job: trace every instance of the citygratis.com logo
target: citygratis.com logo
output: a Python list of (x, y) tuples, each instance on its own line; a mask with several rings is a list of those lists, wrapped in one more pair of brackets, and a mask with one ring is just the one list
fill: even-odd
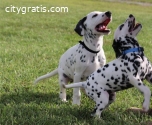
[(62, 12), (63, 13), (67, 13), (69, 11), (68, 7), (52, 7), (48, 8), (42, 5), (38, 6), (31, 6), (27, 7), (21, 6), (23, 7), (19, 7), (12, 5), (5, 7), (5, 12), (10, 13), (25, 14), (30, 12), (37, 13), (47, 13), (45, 12), (51, 13), (55, 13), (56, 12), (57, 13)]

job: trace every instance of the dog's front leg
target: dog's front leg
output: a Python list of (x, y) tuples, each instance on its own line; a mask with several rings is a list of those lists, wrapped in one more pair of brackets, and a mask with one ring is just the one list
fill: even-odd
[[(73, 91), (73, 104), (81, 105), (80, 104), (81, 95), (80, 88), (74, 88)], [(74, 83), (80, 82), (81, 80), (81, 78), (82, 74), (80, 73), (78, 74), (77, 72), (74, 77)]]
[(137, 75), (136, 77), (132, 76), (129, 76), (130, 83), (133, 85), (142, 92), (144, 96), (143, 109), (146, 113), (149, 109), (150, 102), (151, 92), (149, 88), (148, 86), (147, 88), (146, 84), (145, 86), (139, 76)]

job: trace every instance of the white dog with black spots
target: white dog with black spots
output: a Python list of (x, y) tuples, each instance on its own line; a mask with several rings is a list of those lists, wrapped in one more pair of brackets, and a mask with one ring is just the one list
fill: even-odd
[[(36, 79), (35, 82), (36, 83), (41, 80), (48, 78), (57, 74), (59, 75), (60, 95), (60, 97), (62, 101), (66, 101), (66, 91), (64, 87), (63, 88), (63, 84), (67, 84), (67, 83), (72, 81), (74, 82), (78, 82), (86, 80), (87, 77), (96, 70), (106, 64), (106, 60), (103, 48), (103, 35), (107, 35), (111, 32), (109, 31), (111, 30), (107, 29), (107, 26), (112, 19), (111, 13), (110, 11), (104, 12), (95, 11), (90, 13), (82, 19), (80, 20), (76, 26), (75, 30), (79, 35), (83, 37), (82, 41), (78, 44), (72, 47), (65, 52), (61, 57), (59, 63), (58, 68), (51, 72)], [(80, 104), (80, 98), (81, 94), (80, 92), (80, 88), (74, 88), (73, 93), (73, 104), (81, 105)]]
[(138, 42), (136, 38), (136, 36), (142, 28), (142, 25), (138, 23), (136, 25), (135, 22), (135, 18), (134, 16), (130, 14), (126, 21), (116, 29), (114, 36), (113, 48), (116, 53), (116, 56), (118, 58), (108, 63), (91, 74), (87, 80), (83, 82), (75, 83), (68, 85), (62, 85), (66, 88), (73, 88), (80, 87), (84, 88), (87, 95), (96, 102), (95, 108), (92, 114), (98, 117), (100, 117), (102, 111), (110, 104), (115, 100), (115, 96), (116, 96), (115, 92), (119, 91), (133, 87), (135, 87), (140, 91), (142, 92), (144, 96), (143, 109), (145, 112), (148, 111), (150, 103), (151, 92), (149, 88), (142, 82), (145, 78), (148, 82), (152, 83), (152, 68), (151, 64), (146, 57), (145, 58), (143, 51), (145, 50), (141, 47), (140, 47)]

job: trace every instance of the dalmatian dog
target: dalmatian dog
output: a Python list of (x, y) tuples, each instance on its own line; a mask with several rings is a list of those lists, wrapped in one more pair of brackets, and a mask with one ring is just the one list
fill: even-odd
[(92, 115), (100, 118), (101, 112), (115, 100), (116, 96), (115, 92), (119, 91), (133, 87), (136, 87), (139, 91), (143, 93), (144, 96), (143, 109), (146, 113), (149, 109), (151, 93), (150, 89), (142, 82), (145, 78), (148, 82), (152, 83), (152, 68), (151, 64), (146, 57), (145, 58), (143, 51), (145, 50), (141, 47), (140, 47), (138, 42), (136, 38), (137, 35), (142, 28), (142, 25), (138, 23), (136, 25), (135, 22), (135, 17), (131, 14), (130, 14), (126, 21), (117, 28), (115, 32), (114, 37), (113, 47), (116, 53), (116, 59), (108, 63), (91, 74), (90, 75), (86, 81), (82, 82), (75, 83), (67, 85), (62, 85), (66, 88), (75, 88), (80, 87), (84, 88), (87, 95), (89, 97), (93, 100), (94, 100), (96, 104), (93, 112)]
[[(57, 74), (59, 75), (59, 81), (60, 91), (59, 95), (62, 101), (66, 101), (66, 91), (64, 87), (63, 88), (63, 84), (67, 84), (67, 83), (72, 81), (74, 82), (78, 82), (86, 80), (87, 77), (96, 70), (101, 67), (106, 63), (106, 60), (103, 48), (102, 49), (103, 43), (103, 37), (104, 35), (108, 35), (110, 33), (110, 29), (107, 28), (107, 26), (112, 19), (112, 15), (110, 11), (104, 12), (95, 11), (90, 13), (79, 21), (75, 29), (76, 33), (84, 38), (76, 45), (67, 50), (61, 57), (59, 63), (58, 68), (51, 72), (36, 79), (34, 83), (36, 84), (37, 83), (41, 80), (51, 77)], [(73, 93), (73, 104), (81, 105), (80, 104), (80, 99), (81, 97), (80, 88), (74, 88)]]

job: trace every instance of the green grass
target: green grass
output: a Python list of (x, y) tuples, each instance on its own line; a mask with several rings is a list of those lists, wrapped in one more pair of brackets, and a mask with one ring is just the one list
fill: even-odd
[[(131, 106), (142, 107), (143, 96), (137, 89), (131, 89), (117, 93), (117, 97), (116, 102), (112, 104), (109, 108), (102, 113), (103, 118), (99, 119), (91, 118), (90, 113), (94, 106), (94, 102), (82, 94), (81, 106), (73, 106), (71, 103), (72, 99), (72, 89), (67, 90), (68, 103), (64, 103), (60, 101), (58, 95), (59, 89), (57, 76), (47, 80), (43, 81), (36, 86), (32, 84), (35, 78), (49, 72), (57, 67), (59, 58), (67, 49), (76, 44), (81, 38), (73, 30), (77, 22), (88, 13), (95, 10), (104, 11), (110, 10), (113, 15), (113, 21), (108, 27), (113, 31), (110, 35), (104, 37), (104, 48), (107, 60), (107, 62), (112, 60), (116, 57), (111, 46), (113, 41), (113, 35), (117, 26), (125, 20), (127, 16), (131, 13), (135, 16), (138, 22), (142, 23), (143, 27), (142, 31), (139, 33), (138, 38), (139, 42), (145, 49), (145, 55), (152, 61), (152, 21), (152, 6), (143, 6), (132, 4), (119, 3), (90, 0), (68, 0), (64, 1), (58, 0), (53, 1), (45, 0), (20, 0), (22, 1), (14, 0), (1, 0), (0, 5), (0, 79), (0, 125), (100, 125), (98, 124), (107, 125), (135, 125), (148, 120), (152, 120), (152, 117), (144, 115), (128, 113), (124, 111)], [(58, 6), (66, 6), (70, 9), (68, 13), (32, 13), (30, 12), (25, 14), (5, 13), (5, 7), (12, 5), (21, 7), (37, 6), (42, 5), (47, 7)], [(150, 86), (148, 82), (145, 83)]]
[(123, 0), (125, 1), (138, 2), (148, 3), (152, 3), (152, 1), (150, 0)]
[[(152, 2), (151, 0), (109, 0), (112, 1), (123, 2), (127, 2), (131, 3), (129, 2), (133, 3), (134, 1), (135, 4), (140, 3), (144, 3), (151, 4)], [(105, 0), (105, 1), (106, 1), (107, 0)]]

